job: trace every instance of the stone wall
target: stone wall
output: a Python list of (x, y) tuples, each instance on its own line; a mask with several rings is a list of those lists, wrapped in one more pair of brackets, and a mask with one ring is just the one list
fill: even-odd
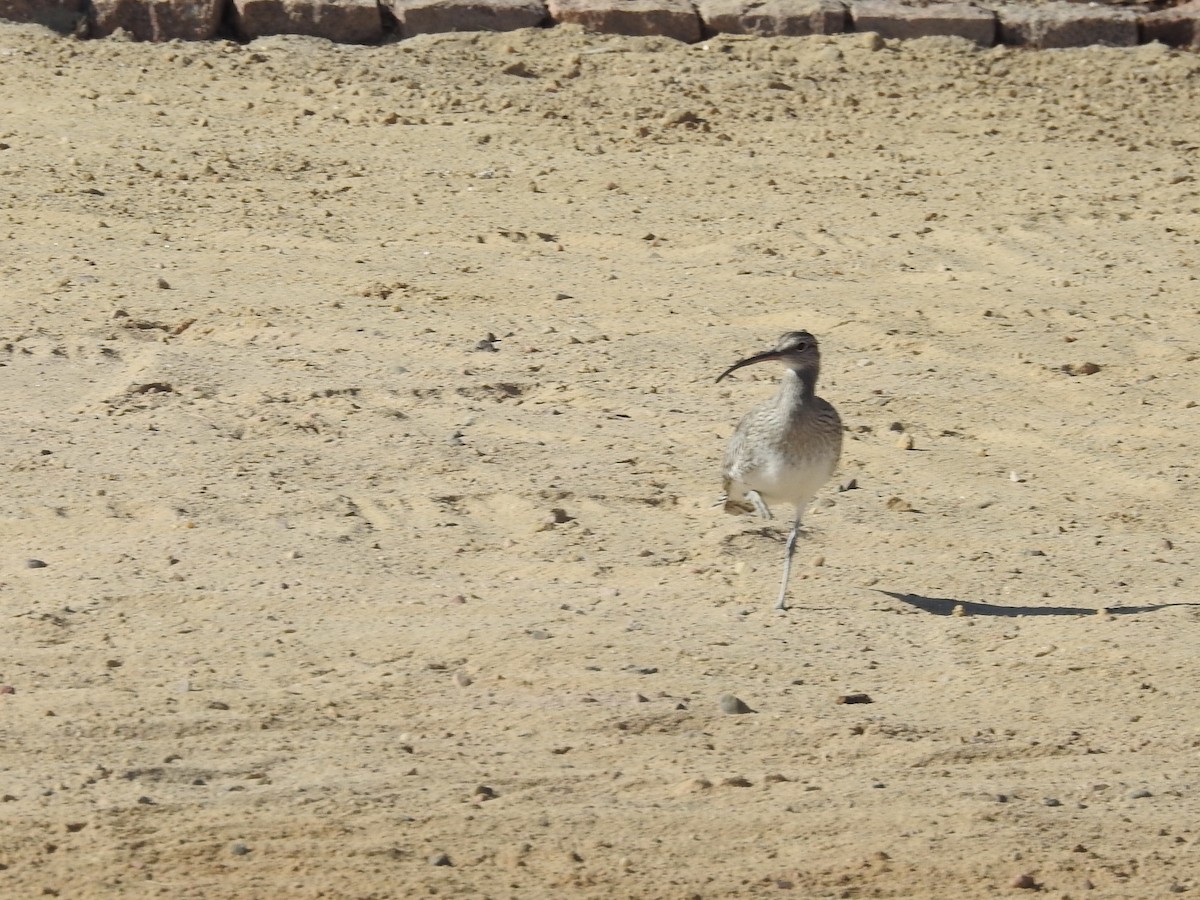
[(0, 19), (35, 23), (85, 38), (121, 34), (144, 41), (203, 40), (223, 36), (247, 40), (271, 34), (304, 34), (345, 43), (374, 43), (426, 33), (466, 31), (499, 31), (573, 23), (593, 32), (664, 36), (691, 43), (719, 33), (773, 36), (869, 32), (890, 39), (956, 35), (987, 47), (998, 43), (1035, 48), (1061, 48), (1098, 44), (1126, 46), (1157, 41), (1171, 46), (1200, 48), (1200, 0), (1168, 5), (1145, 3), (1132, 7), (1054, 0), (1046, 2), (902, 2), (898, 0), (0, 0)]

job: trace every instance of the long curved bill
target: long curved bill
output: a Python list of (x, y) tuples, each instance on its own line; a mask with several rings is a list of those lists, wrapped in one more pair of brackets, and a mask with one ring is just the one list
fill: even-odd
[(771, 350), (760, 353), (736, 363), (723, 372), (715, 381), (719, 382), (734, 371), (743, 367), (758, 363), (777, 360), (781, 358), (781, 354), (775, 350)]

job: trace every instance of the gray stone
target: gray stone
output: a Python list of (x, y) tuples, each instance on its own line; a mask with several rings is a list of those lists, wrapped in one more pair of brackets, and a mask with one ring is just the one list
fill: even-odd
[(860, 32), (876, 32), (883, 38), (906, 39), (935, 36), (956, 36), (965, 38), (983, 46), (992, 46), (996, 40), (996, 18), (992, 11), (961, 2), (941, 3), (923, 7), (907, 6), (893, 0), (856, 0), (849, 5), (854, 30)]
[(1042, 5), (1001, 7), (998, 11), (1000, 42), (1010, 45), (1044, 49), (1077, 47), (1101, 44), (1116, 46), (1132, 46), (1138, 43), (1138, 25), (1136, 15), (1131, 11), (1119, 8), (1085, 5), (1066, 2), (1051, 2)]
[(578, 24), (587, 31), (638, 36), (665, 36), (689, 43), (698, 42), (702, 38), (700, 18), (690, 3), (685, 0), (549, 0), (548, 9), (551, 19), (556, 23)]
[(842, 33), (848, 30), (849, 18), (845, 5), (838, 0), (697, 0), (696, 6), (707, 33), (744, 34), (762, 36), (803, 36)]
[(232, 0), (235, 24), (241, 36), (247, 39), (276, 34), (295, 34), (326, 38), (339, 43), (376, 43), (382, 39), (382, 19), (376, 0)]
[(549, 15), (542, 0), (391, 0), (388, 7), (399, 23), (401, 36), (408, 37), (420, 34), (452, 32), (500, 32), (540, 26)]
[(121, 28), (136, 40), (161, 42), (174, 39), (187, 40), (209, 40), (215, 37), (220, 26), (224, 0), (92, 0), (90, 14), (92, 35), (98, 37), (109, 36)]
[(719, 699), (719, 706), (722, 711), (727, 714), (734, 715), (746, 714), (754, 712), (747, 704), (735, 695), (727, 693), (722, 695)]
[(1188, 47), (1200, 49), (1200, 0), (1192, 0), (1174, 8), (1144, 14), (1139, 17), (1140, 39), (1147, 43), (1156, 41), (1171, 47)]

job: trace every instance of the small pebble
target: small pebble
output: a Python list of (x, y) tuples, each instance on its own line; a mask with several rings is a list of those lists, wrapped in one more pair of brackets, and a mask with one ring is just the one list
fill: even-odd
[(859, 692), (860, 693), (852, 693), (839, 696), (836, 701), (839, 704), (868, 704), (873, 703), (873, 699), (868, 694)]
[(27, 560), (25, 564), (27, 568), (34, 569), (46, 568), (48, 564), (42, 560), (32, 558)]
[(963, 604), (962, 603), (958, 603), (953, 607), (951, 615), (954, 617), (966, 617), (967, 613)]
[(156, 284), (159, 289), (165, 290), (169, 290), (171, 286), (168, 281), (161, 276), (157, 278)]
[(838, 490), (840, 492), (845, 492), (857, 489), (858, 485), (857, 479), (852, 477), (845, 480), (839, 485)]
[(1129, 794), (1130, 799), (1142, 799), (1152, 797), (1152, 793), (1146, 789), (1137, 789)]
[(238, 841), (230, 844), (230, 851), (233, 855), (242, 856), (247, 855), (250, 851), (250, 850), (245, 843)]
[(438, 852), (429, 857), (429, 864), (435, 866), (452, 866), (453, 864), (449, 856), (444, 852)]
[(646, 703), (650, 702), (648, 698), (641, 694), (636, 692), (634, 692), (632, 696), (633, 703)]
[(906, 434), (901, 437), (896, 443), (897, 447), (904, 450), (912, 450), (915, 446), (915, 442), (912, 435)]
[(1043, 798), (1043, 805), (1049, 807), (1058, 807), (1062, 805), (1061, 801), (1056, 798), (1046, 797), (1048, 798)]
[(1015, 877), (1011, 882), (1010, 886), (1017, 889), (1024, 889), (1035, 890), (1040, 887), (1033, 876), (1027, 873), (1023, 873)]
[(469, 687), (473, 682), (471, 676), (464, 672), (459, 671), (455, 673), (454, 679), (456, 684), (461, 687)]
[(722, 695), (719, 701), (720, 709), (727, 714), (745, 714), (753, 712), (751, 708), (739, 698), (732, 694), (727, 693)]
[(889, 510), (901, 512), (910, 512), (914, 510), (911, 503), (897, 496), (893, 496), (887, 501), (886, 505)]

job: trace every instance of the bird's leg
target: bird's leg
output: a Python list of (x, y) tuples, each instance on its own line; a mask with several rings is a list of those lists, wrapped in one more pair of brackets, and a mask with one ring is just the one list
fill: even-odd
[(798, 506), (792, 529), (787, 541), (786, 547), (784, 568), (779, 596), (775, 608), (781, 611), (788, 610), (786, 599), (792, 561), (796, 543), (801, 524), (801, 510)]
[(772, 519), (773, 517), (769, 509), (758, 492), (753, 490), (745, 492), (745, 497), (753, 506), (757, 514), (764, 519)]

